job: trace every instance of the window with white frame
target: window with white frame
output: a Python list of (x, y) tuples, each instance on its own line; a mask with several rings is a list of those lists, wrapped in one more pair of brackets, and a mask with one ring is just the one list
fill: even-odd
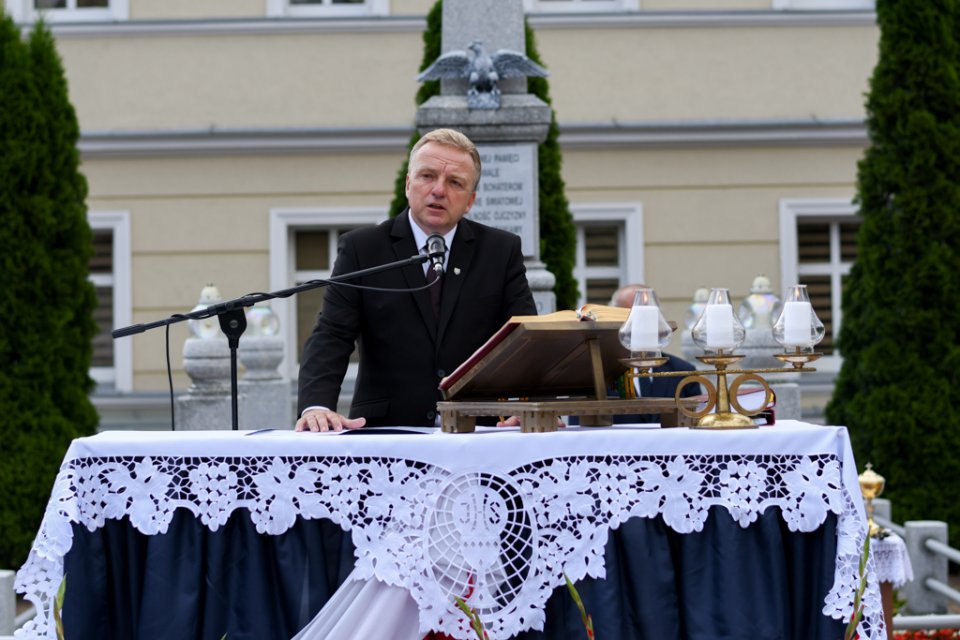
[[(331, 277), (340, 237), (345, 233), (355, 227), (334, 227), (293, 229), (294, 267), (293, 284), (297, 285), (314, 280), (321, 280)], [(298, 363), (302, 354), (303, 342), (313, 329), (318, 314), (322, 311), (325, 287), (300, 292), (294, 299), (297, 358)]]
[(111, 334), (113, 330), (131, 324), (131, 298), (130, 221), (128, 212), (88, 212), (88, 219), (93, 235), (93, 254), (89, 263), (89, 278), (95, 288), (98, 303), (93, 315), (98, 328), (93, 340), (93, 355), (90, 374), (100, 387), (122, 392), (132, 391), (132, 348), (130, 339), (114, 341)]
[(580, 295), (579, 304), (590, 303), (609, 304), (612, 295), (619, 287), (630, 283), (643, 282), (643, 241), (642, 210), (639, 205), (576, 205), (571, 207), (577, 237), (574, 272)]
[(524, 10), (528, 13), (594, 13), (628, 11), (637, 11), (639, 7), (639, 0), (524, 0)]
[(861, 222), (857, 209), (850, 200), (826, 199), (781, 200), (780, 206), (781, 246), (781, 274), (784, 288), (796, 284), (805, 284), (813, 306), (826, 331), (818, 350), (828, 356), (819, 366), (839, 367), (840, 355), (835, 346), (842, 320), (841, 304), (843, 291), (857, 252), (856, 237)]
[(34, 22), (41, 18), (50, 23), (71, 22), (90, 22), (123, 21), (129, 19), (129, 7), (128, 0), (6, 0), (7, 11), (17, 23)]
[[(383, 210), (276, 209), (270, 212), (270, 278), (272, 290), (280, 290), (306, 282), (329, 277), (332, 273), (340, 237), (349, 230), (377, 223), (387, 218)], [(284, 370), (289, 377), (296, 380), (303, 343), (312, 330), (322, 306), (324, 287), (300, 292), (291, 298), (274, 300), (271, 304), (278, 316), (285, 345)]]
[(362, 16), (378, 16), (389, 15), (389, 0), (267, 0), (267, 16), (272, 17), (339, 17)]

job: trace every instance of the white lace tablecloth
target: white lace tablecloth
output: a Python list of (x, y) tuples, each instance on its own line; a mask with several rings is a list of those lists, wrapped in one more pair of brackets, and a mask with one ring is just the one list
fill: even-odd
[(898, 534), (890, 533), (882, 538), (871, 538), (870, 553), (874, 562), (875, 571), (879, 582), (883, 583), (888, 582), (892, 584), (894, 588), (899, 588), (908, 582), (913, 580), (913, 573), (912, 566), (904, 540)]
[[(189, 509), (209, 530), (217, 530), (238, 508), (246, 508), (259, 533), (282, 534), (299, 518), (329, 518), (351, 533), (356, 549), (356, 575), (408, 589), (418, 604), (420, 629), (442, 631), (459, 640), (474, 637), (453, 599), (470, 593), (468, 602), (478, 609), (492, 640), (509, 637), (527, 628), (542, 628), (546, 599), (565, 579), (604, 578), (604, 547), (609, 531), (631, 517), (661, 518), (680, 534), (701, 530), (713, 505), (725, 508), (746, 528), (768, 507), (778, 507), (791, 531), (813, 531), (823, 524), (829, 512), (839, 516), (834, 584), (824, 601), (823, 614), (846, 621), (852, 614), (866, 520), (846, 428), (781, 421), (771, 428), (711, 432), (650, 427), (567, 428), (554, 433), (521, 434), (515, 429), (481, 430), (474, 434), (369, 434), (326, 435), (283, 431), (241, 432), (108, 432), (74, 441), (64, 459), (29, 559), (17, 574), (16, 588), (38, 607), (38, 616), (16, 634), (20, 638), (54, 638), (52, 604), (72, 542), (72, 522), (94, 531), (108, 519), (125, 519), (140, 532), (151, 535), (165, 532), (176, 509)], [(885, 638), (879, 588), (870, 562), (860, 638)]]

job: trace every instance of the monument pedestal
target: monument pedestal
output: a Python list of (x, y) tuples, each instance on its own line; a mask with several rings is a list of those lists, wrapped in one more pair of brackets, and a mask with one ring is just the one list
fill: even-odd
[(421, 133), (438, 128), (453, 128), (462, 132), (478, 145), (487, 142), (541, 142), (546, 138), (551, 120), (551, 107), (532, 94), (503, 94), (501, 98), (501, 107), (497, 109), (468, 109), (466, 95), (445, 95), (433, 96), (418, 108), (416, 119), (417, 126)]

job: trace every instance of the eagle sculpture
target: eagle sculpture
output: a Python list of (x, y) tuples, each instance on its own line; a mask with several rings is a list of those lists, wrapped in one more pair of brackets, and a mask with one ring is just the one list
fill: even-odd
[(534, 76), (546, 77), (548, 72), (525, 55), (516, 51), (501, 49), (492, 55), (487, 52), (480, 41), (473, 41), (468, 47), (468, 51), (456, 50), (442, 55), (416, 78), (420, 82), (445, 78), (466, 78), (470, 84), (467, 94), (469, 109), (498, 109), (500, 105), (500, 92), (497, 84), (501, 78)]

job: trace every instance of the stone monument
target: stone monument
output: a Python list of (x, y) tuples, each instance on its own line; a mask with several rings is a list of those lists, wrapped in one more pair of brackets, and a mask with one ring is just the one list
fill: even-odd
[[(522, 0), (443, 0), (442, 56), (420, 78), (441, 78), (441, 94), (431, 98), (418, 108), (416, 123), (421, 135), (438, 128), (452, 128), (461, 131), (477, 144), (482, 163), (482, 174), (476, 201), (467, 217), (485, 224), (513, 232), (521, 237), (528, 279), (539, 313), (555, 311), (554, 277), (540, 260), (537, 145), (546, 139), (551, 119), (550, 106), (527, 91), (526, 76), (546, 74), (538, 65), (524, 64), (525, 52), (524, 18)], [(445, 58), (451, 64), (444, 73), (440, 68)], [(483, 77), (493, 69), (495, 78)]]

